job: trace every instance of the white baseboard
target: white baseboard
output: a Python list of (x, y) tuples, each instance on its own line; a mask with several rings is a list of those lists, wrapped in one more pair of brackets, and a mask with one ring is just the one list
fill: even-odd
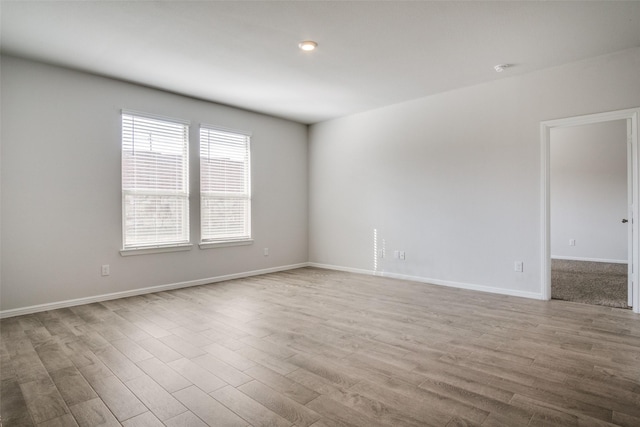
[(202, 285), (235, 279), (300, 268), (308, 266), (308, 263), (300, 263), (291, 265), (275, 267), (264, 269), (238, 273), (201, 279), (176, 283), (148, 287), (126, 291), (104, 294), (88, 297), (29, 306), (27, 307), (0, 311), (0, 319), (68, 307), (134, 296), (151, 293)]
[(384, 273), (385, 278), (386, 277), (396, 278), (404, 280), (409, 280), (423, 283), (436, 285), (470, 290), (519, 297), (541, 300), (543, 299), (540, 293), (521, 291), (509, 289), (493, 287), (482, 285), (466, 283), (419, 277), (392, 273)]
[(20, 308), (0, 311), (0, 319), (86, 304), (146, 294), (214, 283), (224, 281), (283, 271), (306, 267), (313, 267), (359, 274), (372, 275), (429, 284), (507, 295), (535, 299), (543, 299), (541, 294), (467, 283), (455, 282), (387, 272), (376, 272), (369, 270), (340, 266), (308, 262), (245, 272), (176, 283), (155, 286), (113, 293), (36, 305)]
[(380, 272), (375, 272), (371, 270), (359, 269), (347, 267), (333, 265), (317, 263), (309, 262), (306, 266), (330, 270), (341, 271), (359, 274), (372, 275), (381, 275)]
[(594, 262), (609, 263), (624, 264), (628, 264), (628, 260), (605, 259), (597, 258), (572, 257), (570, 256), (557, 256), (551, 255), (551, 259), (565, 260), (582, 261)]
[(513, 296), (540, 300), (544, 299), (541, 293), (530, 292), (508, 289), (492, 287), (481, 285), (442, 280), (387, 272), (381, 272), (369, 270), (357, 269), (346, 267), (314, 263), (308, 263), (308, 266), (326, 269), (378, 276), (411, 281), (428, 284), (458, 288), (483, 292)]

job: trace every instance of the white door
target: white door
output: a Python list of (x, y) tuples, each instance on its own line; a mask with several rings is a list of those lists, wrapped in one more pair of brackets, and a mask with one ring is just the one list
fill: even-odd
[(633, 241), (635, 222), (635, 208), (636, 204), (634, 198), (634, 173), (636, 172), (634, 168), (634, 148), (632, 142), (632, 123), (631, 119), (627, 119), (627, 170), (628, 180), (627, 184), (628, 202), (628, 211), (627, 218), (622, 220), (627, 222), (628, 262), (628, 294), (627, 306), (633, 306), (634, 278), (635, 265), (634, 264), (634, 241)]

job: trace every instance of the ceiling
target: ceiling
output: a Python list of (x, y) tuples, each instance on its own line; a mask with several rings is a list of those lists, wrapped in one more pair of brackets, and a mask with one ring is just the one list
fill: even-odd
[[(0, 1), (1, 30), (1, 52), (47, 62), (309, 124), (459, 88), (640, 46), (640, 1), (617, 2), (599, 1), (540, 2), (372, 1), (161, 1)], [(296, 47), (301, 40), (314, 39), (319, 45), (315, 52), (303, 52)], [(495, 64), (514, 64), (501, 74), (494, 71)]]

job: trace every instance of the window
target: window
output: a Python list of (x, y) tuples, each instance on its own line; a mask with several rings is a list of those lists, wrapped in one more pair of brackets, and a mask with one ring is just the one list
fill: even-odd
[(201, 238), (203, 243), (216, 243), (240, 241), (247, 241), (251, 238), (250, 221), (251, 200), (250, 193), (250, 135), (203, 126), (200, 130), (200, 170), (201, 214)]
[(189, 244), (189, 200), (188, 177), (188, 123), (122, 111), (122, 186), (123, 208), (123, 250), (165, 247), (172, 247)]

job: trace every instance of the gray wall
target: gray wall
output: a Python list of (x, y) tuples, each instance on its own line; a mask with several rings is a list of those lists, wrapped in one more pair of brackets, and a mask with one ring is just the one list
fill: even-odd
[[(424, 98), (314, 125), (310, 130), (310, 262), (354, 270), (377, 271), (395, 277), (404, 277), (457, 286), (535, 297), (541, 297), (541, 226), (542, 210), (540, 121), (640, 106), (640, 48), (618, 53)], [(386, 250), (386, 257), (374, 263), (374, 229)], [(405, 250), (406, 260), (393, 259), (394, 250)], [(514, 272), (514, 261), (524, 262), (524, 272)]]
[[(1, 310), (7, 310), (156, 286), (172, 284), (304, 263), (308, 260), (307, 219), (307, 126), (91, 75), (11, 57), (1, 57), (2, 119), (2, 225)], [(120, 174), (120, 112), (124, 108), (190, 120), (191, 192), (191, 240), (196, 244), (191, 251), (123, 257), (118, 253), (122, 244)], [(198, 248), (199, 237), (198, 150), (197, 139), (199, 122), (252, 132), (253, 216), (254, 245), (202, 250)], [(110, 264), (111, 276), (101, 277), (101, 264)], [(271, 251), (268, 257), (262, 256), (265, 246)]]
[[(550, 143), (550, 172), (551, 254), (553, 258), (559, 258), (598, 261), (627, 262), (627, 237), (628, 225), (621, 223), (622, 218), (627, 218), (628, 205), (627, 186), (627, 125), (625, 119), (595, 124), (552, 129)], [(570, 240), (575, 240), (575, 246), (568, 245)]]
[[(541, 291), (541, 164), (540, 121), (640, 106), (640, 48), (429, 97), (314, 125), (308, 130), (302, 125), (73, 71), (12, 58), (2, 58), (2, 192), (2, 294), (2, 310), (118, 292), (297, 264), (305, 261), (347, 269), (381, 273), (444, 284), (535, 297)], [(131, 109), (227, 127), (253, 131), (253, 220), (255, 245), (121, 258), (120, 134), (119, 108)], [(198, 241), (196, 174), (192, 174), (192, 241)], [(100, 277), (100, 264), (111, 264), (111, 277)], [(524, 261), (524, 273), (514, 272), (514, 261)], [(394, 250), (406, 251), (406, 261), (393, 258)], [(385, 258), (375, 258), (374, 248), (387, 250)], [(270, 247), (270, 257), (262, 256), (263, 247)], [(191, 154), (197, 156), (193, 139)]]

